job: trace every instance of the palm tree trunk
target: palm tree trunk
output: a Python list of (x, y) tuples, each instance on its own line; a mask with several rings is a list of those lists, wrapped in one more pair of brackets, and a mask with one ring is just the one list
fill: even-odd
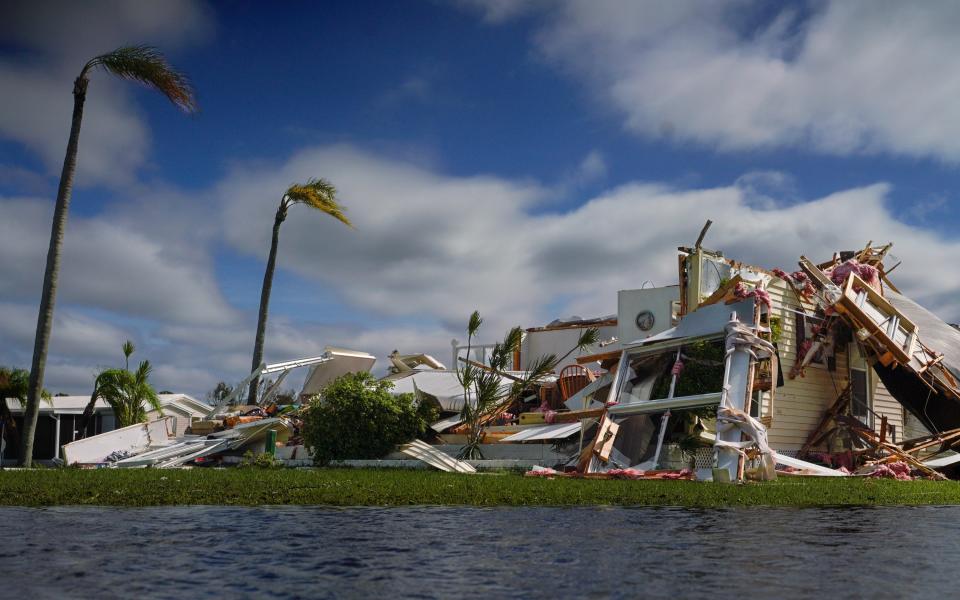
[(77, 161), (78, 144), (88, 81), (85, 68), (74, 84), (74, 105), (71, 130), (62, 170), (52, 225), (36, 331), (34, 351), (32, 360), (21, 441), (20, 466), (31, 467), (35, 433), (42, 393), (45, 368), (52, 326), (62, 243), (67, 219)]
[[(272, 283), (275, 269), (280, 227), (286, 216), (286, 208), (282, 200), (281, 204), (277, 211), (273, 228), (271, 247), (265, 272), (262, 287), (256, 336), (252, 362), (251, 371), (256, 370), (262, 363), (265, 334)], [(259, 381), (259, 376), (251, 381), (248, 396), (248, 404), (257, 404), (257, 392)]]

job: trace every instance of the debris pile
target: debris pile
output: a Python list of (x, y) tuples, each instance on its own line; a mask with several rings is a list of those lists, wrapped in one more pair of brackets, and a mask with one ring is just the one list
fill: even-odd
[[(527, 476), (632, 479), (767, 480), (786, 475), (944, 478), (944, 472), (960, 468), (960, 377), (960, 333), (900, 293), (890, 281), (884, 263), (891, 245), (835, 253), (831, 260), (818, 265), (801, 255), (795, 272), (748, 266), (701, 247), (706, 226), (694, 248), (680, 247), (678, 286), (630, 291), (639, 302), (622, 302), (617, 318), (558, 320), (545, 327), (528, 329), (512, 361), (484, 362), (494, 344), (453, 346), (452, 369), (428, 354), (391, 354), (387, 379), (394, 384), (393, 394), (410, 393), (440, 411), (427, 436), (400, 447), (394, 459), (414, 459), (443, 470), (472, 474), (480, 463), (455, 459), (464, 445), (481, 443), (483, 459), (528, 468)], [(299, 412), (305, 402), (339, 374), (370, 370), (376, 359), (367, 353), (331, 348), (323, 356), (262, 366), (236, 387), (239, 394), (252, 379), (271, 374), (277, 377), (256, 406), (235, 406), (231, 396), (192, 423), (188, 435), (175, 437), (162, 419), (67, 444), (63, 451), (68, 464), (166, 467), (217, 462), (217, 457), (290, 448), (284, 456), (302, 458)], [(549, 375), (530, 380), (539, 348), (555, 353), (558, 342), (589, 328), (602, 332), (602, 340), (560, 365)], [(502, 387), (494, 396), (505, 399), (478, 418), (465, 419), (477, 401), (459, 369), (465, 365)], [(299, 399), (282, 406), (273, 400), (279, 385), (292, 369), (310, 368)], [(907, 431), (924, 430), (906, 440)]]

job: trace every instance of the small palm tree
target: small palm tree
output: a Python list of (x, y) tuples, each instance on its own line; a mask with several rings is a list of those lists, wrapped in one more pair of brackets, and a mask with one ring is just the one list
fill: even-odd
[[(548, 376), (568, 357), (575, 351), (582, 351), (599, 342), (599, 328), (585, 329), (579, 337), (575, 346), (560, 358), (551, 353), (534, 359), (524, 373), (511, 375), (505, 373), (515, 352), (519, 351), (522, 340), (522, 329), (514, 326), (506, 335), (503, 341), (494, 344), (488, 366), (483, 366), (468, 360), (460, 359), (464, 363), (455, 367), (458, 379), (463, 388), (464, 404), (461, 414), (464, 423), (467, 427), (467, 441), (458, 454), (458, 458), (466, 460), (483, 459), (481, 447), (486, 425), (498, 415), (504, 412), (530, 389), (543, 384)], [(469, 319), (467, 331), (468, 335), (467, 355), (469, 359), (472, 343), (483, 321), (479, 313), (475, 310)], [(508, 385), (504, 381), (505, 377), (512, 382)]]
[(126, 340), (122, 347), (122, 351), (125, 357), (125, 369), (129, 370), (129, 358), (135, 350), (135, 347), (131, 340)]
[[(146, 406), (162, 414), (158, 394), (149, 382), (149, 377), (152, 371), (149, 361), (143, 360), (135, 371), (131, 372), (128, 368), (105, 369), (96, 378), (90, 400), (85, 408), (81, 422), (80, 432), (86, 432), (87, 424), (92, 415), (96, 401), (101, 398), (112, 408), (118, 427), (124, 427), (146, 421)], [(122, 346), (128, 364), (133, 345), (128, 341)]]
[(186, 77), (172, 67), (157, 49), (146, 46), (120, 47), (109, 53), (95, 57), (86, 63), (73, 84), (74, 105), (71, 128), (59, 185), (43, 283), (28, 390), (21, 449), (21, 465), (29, 467), (32, 461), (32, 452), (53, 318), (62, 243), (65, 230), (77, 161), (79, 137), (90, 72), (100, 68), (120, 78), (140, 82), (166, 96), (174, 105), (188, 113), (194, 112), (198, 109), (192, 88)]
[[(17, 434), (16, 423), (6, 400), (12, 400), (17, 402), (22, 406), (26, 403), (27, 393), (29, 386), (29, 372), (23, 369), (11, 368), (0, 366), (0, 439), (15, 440)], [(46, 401), (51, 402), (49, 393), (45, 389), (41, 395)], [(0, 454), (0, 460), (2, 460), (2, 454)]]
[[(330, 216), (351, 227), (351, 223), (344, 213), (344, 209), (337, 200), (335, 186), (325, 179), (309, 179), (306, 184), (293, 184), (283, 195), (276, 213), (272, 234), (272, 241), (262, 286), (257, 329), (251, 371), (256, 370), (262, 362), (265, 333), (271, 289), (276, 263), (280, 227), (286, 218), (290, 207), (296, 204), (303, 204)], [(259, 378), (255, 378), (250, 382), (248, 404), (256, 404), (258, 390)]]

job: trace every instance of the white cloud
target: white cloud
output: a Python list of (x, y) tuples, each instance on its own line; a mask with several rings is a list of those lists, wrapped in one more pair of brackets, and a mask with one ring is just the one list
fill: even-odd
[[(545, 5), (535, 42), (538, 53), (584, 83), (596, 100), (622, 114), (626, 127), (642, 136), (695, 142), (727, 151), (785, 146), (834, 154), (881, 152), (935, 158), (951, 162), (960, 161), (960, 76), (953, 64), (960, 47), (956, 31), (960, 21), (960, 5), (954, 2), (878, 2), (866, 0), (829, 1), (811, 4), (808, 12), (793, 4), (765, 5), (738, 0), (705, 3), (696, 1), (568, 0)], [(477, 1), (487, 21), (503, 21), (524, 11), (531, 3)]]
[[(221, 295), (208, 252), (216, 237), (257, 261), (248, 285), (258, 287), (278, 196), (290, 183), (319, 175), (334, 180), (356, 230), (300, 206), (294, 207), (280, 234), (279, 277), (287, 281), (275, 290), (267, 335), (266, 359), (271, 362), (320, 353), (327, 344), (370, 351), (382, 359), (391, 351), (432, 353), (443, 362), (449, 360), (449, 339), (462, 338), (465, 319), (476, 308), (485, 316), (483, 340), (496, 340), (511, 325), (535, 326), (566, 315), (597, 316), (616, 312), (616, 290), (639, 287), (646, 279), (659, 286), (676, 283), (676, 246), (692, 244), (706, 218), (715, 221), (705, 244), (751, 264), (792, 269), (801, 253), (825, 260), (836, 250), (859, 249), (867, 240), (895, 242), (894, 252), (904, 261), (893, 277), (901, 289), (948, 320), (960, 320), (958, 292), (960, 243), (897, 219), (886, 202), (890, 187), (884, 184), (846, 190), (807, 202), (781, 197), (779, 190), (791, 190), (789, 175), (773, 173), (751, 174), (727, 186), (699, 190), (639, 181), (605, 191), (573, 209), (545, 211), (543, 201), (551, 186), (490, 176), (461, 177), (345, 145), (306, 149), (281, 164), (239, 166), (213, 189), (196, 195), (160, 190), (101, 218), (75, 218), (70, 221), (49, 373), (50, 389), (85, 393), (97, 367), (119, 363), (118, 342), (129, 336), (138, 346), (137, 359), (149, 358), (156, 366), (154, 380), (157, 387), (202, 395), (220, 379), (236, 382), (248, 373), (255, 315), (236, 311)], [(0, 276), (0, 364), (28, 365), (49, 219), (49, 202), (0, 200)], [(329, 290), (334, 299), (313, 300), (317, 289)], [(217, 220), (190, 208), (199, 205), (220, 216)], [(279, 293), (303, 294), (293, 304)], [(765, 202), (758, 202), (758, 182), (763, 184)]]
[(582, 182), (591, 182), (606, 176), (607, 172), (607, 164), (602, 154), (597, 150), (593, 150), (584, 157), (577, 170), (578, 179)]
[[(4, 4), (4, 19), (0, 20), (0, 42), (25, 51), (17, 61), (0, 59), (0, 138), (20, 143), (41, 158), (49, 175), (59, 175), (69, 132), (73, 103), (73, 82), (86, 60), (125, 44), (156, 44), (166, 52), (206, 39), (212, 31), (212, 19), (202, 4), (189, 0), (156, 3), (115, 0), (94, 2), (15, 2)], [(116, 81), (101, 72), (91, 76), (81, 133), (77, 175), (78, 185), (98, 184), (129, 185), (136, 180), (136, 172), (148, 161), (150, 137), (144, 118), (133, 102), (134, 83)]]
[[(56, 312), (54, 328), (58, 332), (50, 351), (59, 354), (80, 354), (90, 357), (114, 357), (121, 356), (120, 349), (123, 342), (130, 336), (120, 328), (112, 324), (86, 316), (74, 310), (66, 309)], [(23, 351), (21, 363), (29, 364), (31, 358), (37, 318), (37, 312), (34, 306), (2, 302), (0, 306), (0, 331), (4, 333), (4, 338)]]
[(496, 24), (505, 22), (517, 17), (534, 11), (539, 6), (546, 6), (549, 1), (540, 0), (539, 5), (536, 0), (456, 0), (457, 4), (466, 9), (478, 13), (487, 23)]
[(356, 228), (352, 230), (329, 218), (301, 206), (293, 207), (281, 233), (278, 266), (331, 285), (337, 294), (349, 304), (390, 316), (420, 314), (458, 325), (475, 307), (487, 313), (532, 318), (534, 308), (520, 299), (536, 293), (532, 283), (514, 275), (516, 264), (525, 260), (523, 211), (544, 196), (540, 186), (488, 177), (445, 177), (419, 167), (364, 153), (347, 146), (306, 150), (279, 167), (240, 169), (228, 176), (216, 195), (228, 200), (222, 216), (228, 241), (240, 250), (263, 260), (267, 254), (273, 217), (281, 193), (292, 182), (323, 175), (333, 180)]
[[(692, 243), (706, 218), (716, 221), (707, 242), (734, 257), (766, 267), (792, 267), (801, 253), (828, 258), (834, 250), (860, 248), (869, 240), (892, 240), (905, 264), (896, 274), (902, 288), (956, 319), (958, 306), (943, 299), (955, 290), (960, 268), (949, 265), (946, 257), (960, 249), (960, 244), (895, 219), (886, 202), (889, 187), (883, 184), (845, 191), (811, 202), (757, 202), (756, 184), (694, 190), (640, 183), (615, 188), (573, 210), (557, 214), (534, 212), (544, 188), (499, 179), (451, 177), (340, 145), (304, 151), (285, 164), (232, 173), (218, 196), (229, 199), (223, 215), (229, 241), (239, 250), (265, 258), (275, 201), (290, 182), (321, 174), (334, 180), (357, 228), (351, 231), (331, 219), (296, 206), (281, 232), (279, 266), (330, 287), (346, 302), (376, 314), (435, 319), (457, 333), (467, 315), (476, 307), (491, 320), (487, 335), (497, 336), (509, 324), (533, 325), (560, 315), (547, 313), (562, 299), (568, 299), (570, 312), (605, 315), (615, 311), (615, 292), (650, 280), (659, 285), (676, 283), (676, 246)], [(777, 189), (792, 189), (788, 175), (769, 173), (746, 180), (765, 180), (767, 197), (776, 199)], [(925, 267), (933, 255), (940, 255), (941, 271), (935, 274)]]
[[(58, 302), (112, 311), (118, 314), (179, 323), (226, 323), (236, 316), (220, 293), (210, 259), (204, 255), (204, 239), (193, 229), (182, 230), (177, 237), (156, 233), (157, 223), (178, 214), (170, 207), (169, 216), (143, 220), (148, 229), (112, 216), (85, 218), (75, 214), (68, 224), (64, 241), (58, 292)], [(39, 298), (47, 250), (52, 209), (51, 202), (34, 199), (0, 199), (0, 257), (0, 281), (4, 281), (4, 292), (0, 300), (35, 301)]]

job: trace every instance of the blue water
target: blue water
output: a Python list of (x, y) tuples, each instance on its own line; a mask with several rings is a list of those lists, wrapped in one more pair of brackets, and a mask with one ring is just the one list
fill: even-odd
[(46, 509), (0, 508), (2, 526), (0, 598), (206, 598), (237, 597), (320, 598), (485, 598), (512, 597), (535, 598), (854, 598), (957, 597), (955, 568), (960, 564), (960, 507), (898, 507), (831, 509), (525, 508), (454, 508), (186, 507), (129, 509), (64, 507)]

